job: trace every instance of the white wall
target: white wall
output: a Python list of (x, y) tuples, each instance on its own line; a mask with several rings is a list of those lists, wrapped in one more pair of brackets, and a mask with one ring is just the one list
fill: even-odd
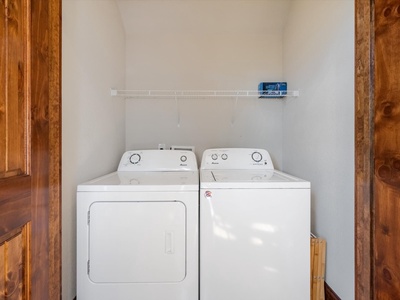
[(342, 299), (354, 299), (354, 88), (354, 0), (299, 0), (293, 1), (284, 36), (284, 74), (290, 84), (300, 89), (300, 97), (286, 100), (283, 113), (283, 166), (285, 171), (310, 180), (312, 184), (312, 229), (317, 235), (326, 239), (328, 247), (327, 252), (326, 281)]
[(125, 103), (110, 97), (109, 87), (124, 88), (125, 78), (125, 34), (117, 6), (114, 0), (63, 0), (62, 44), (63, 64), (63, 81), (63, 105), (62, 176), (63, 180), (62, 203), (62, 289), (63, 299), (72, 300), (76, 295), (76, 189), (77, 184), (100, 175), (114, 171), (125, 148), (125, 117), (124, 113)]
[[(259, 82), (283, 80), (282, 59), (282, 28), (286, 15), (287, 1), (235, 1), (218, 0), (214, 1), (118, 1), (127, 33), (126, 70), (127, 78), (126, 83), (127, 89), (236, 90), (256, 90)], [(236, 103), (234, 99), (181, 99), (177, 106), (174, 99), (166, 100), (128, 100), (126, 116), (127, 121), (126, 136), (126, 149), (155, 148), (160, 142), (169, 145), (191, 145), (196, 147), (196, 153), (199, 160), (204, 149), (214, 147), (259, 147), (268, 149), (277, 167), (282, 165), (282, 100), (242, 99)]]

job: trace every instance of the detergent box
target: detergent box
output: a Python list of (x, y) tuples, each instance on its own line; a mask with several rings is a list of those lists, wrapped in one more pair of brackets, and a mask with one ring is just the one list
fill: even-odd
[(259, 98), (281, 98), (287, 95), (287, 82), (261, 82), (258, 86)]

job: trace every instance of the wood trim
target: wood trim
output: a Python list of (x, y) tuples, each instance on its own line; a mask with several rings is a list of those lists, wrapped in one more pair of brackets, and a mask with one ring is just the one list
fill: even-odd
[(42, 0), (31, 0), (31, 9), (32, 62), (31, 95), (31, 150), (32, 202), (32, 222), (31, 265), (31, 272), (36, 275), (32, 278), (31, 291), (31, 296), (34, 300), (38, 299), (49, 300), (49, 288), (50, 284), (48, 271), (50, 263), (49, 258), (50, 253), (49, 234), (49, 169), (50, 165), (49, 160), (50, 151), (49, 146), (49, 129), (50, 125), (49, 118), (49, 57), (48, 53), (49, 49), (49, 31), (48, 24), (49, 20), (48, 11), (48, 1)]
[(31, 0), (32, 24), (31, 34), (32, 38), (32, 68), (35, 72), (32, 81), (31, 131), (32, 143), (31, 147), (32, 155), (31, 165), (32, 185), (39, 188), (35, 189), (32, 195), (32, 202), (34, 209), (32, 213), (32, 233), (36, 240), (31, 242), (33, 259), (32, 260), (32, 274), (35, 274), (32, 284), (32, 299), (54, 300), (61, 299), (61, 151), (61, 0)]
[(50, 123), (49, 132), (49, 146), (50, 150), (49, 167), (49, 230), (49, 261), (49, 299), (61, 299), (62, 282), (61, 263), (61, 214), (61, 133), (61, 34), (61, 0), (53, 0), (49, 2), (49, 29), (50, 33), (49, 38), (49, 119)]
[(374, 35), (373, 16), (373, 5), (371, 0), (355, 0), (355, 58), (355, 299), (373, 299), (373, 283), (372, 279), (373, 267), (371, 260), (373, 256), (372, 234), (373, 230), (372, 224), (373, 208), (372, 184), (373, 180), (373, 118), (374, 114), (373, 109), (373, 63), (373, 39)]
[(341, 299), (333, 290), (325, 281), (324, 288), (325, 286), (325, 300), (341, 300)]

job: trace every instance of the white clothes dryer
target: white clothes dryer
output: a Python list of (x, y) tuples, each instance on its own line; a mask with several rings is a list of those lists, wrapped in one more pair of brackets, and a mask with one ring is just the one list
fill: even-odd
[(198, 300), (198, 202), (199, 180), (195, 153), (188, 151), (158, 150), (142, 150), (125, 152), (119, 164), (118, 171), (79, 185), (77, 189), (77, 299), (82, 300), (130, 300), (134, 299), (147, 300)]
[(237, 149), (209, 149), (203, 153), (200, 171), (200, 300), (263, 300), (267, 299), (280, 300), (310, 300), (310, 183), (300, 179), (275, 170), (268, 151), (261, 149)]

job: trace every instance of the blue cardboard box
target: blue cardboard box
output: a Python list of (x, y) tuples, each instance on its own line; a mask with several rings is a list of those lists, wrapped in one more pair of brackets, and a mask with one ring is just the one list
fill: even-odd
[(282, 98), (287, 95), (287, 82), (261, 82), (258, 86), (259, 96), (260, 94), (259, 98)]

